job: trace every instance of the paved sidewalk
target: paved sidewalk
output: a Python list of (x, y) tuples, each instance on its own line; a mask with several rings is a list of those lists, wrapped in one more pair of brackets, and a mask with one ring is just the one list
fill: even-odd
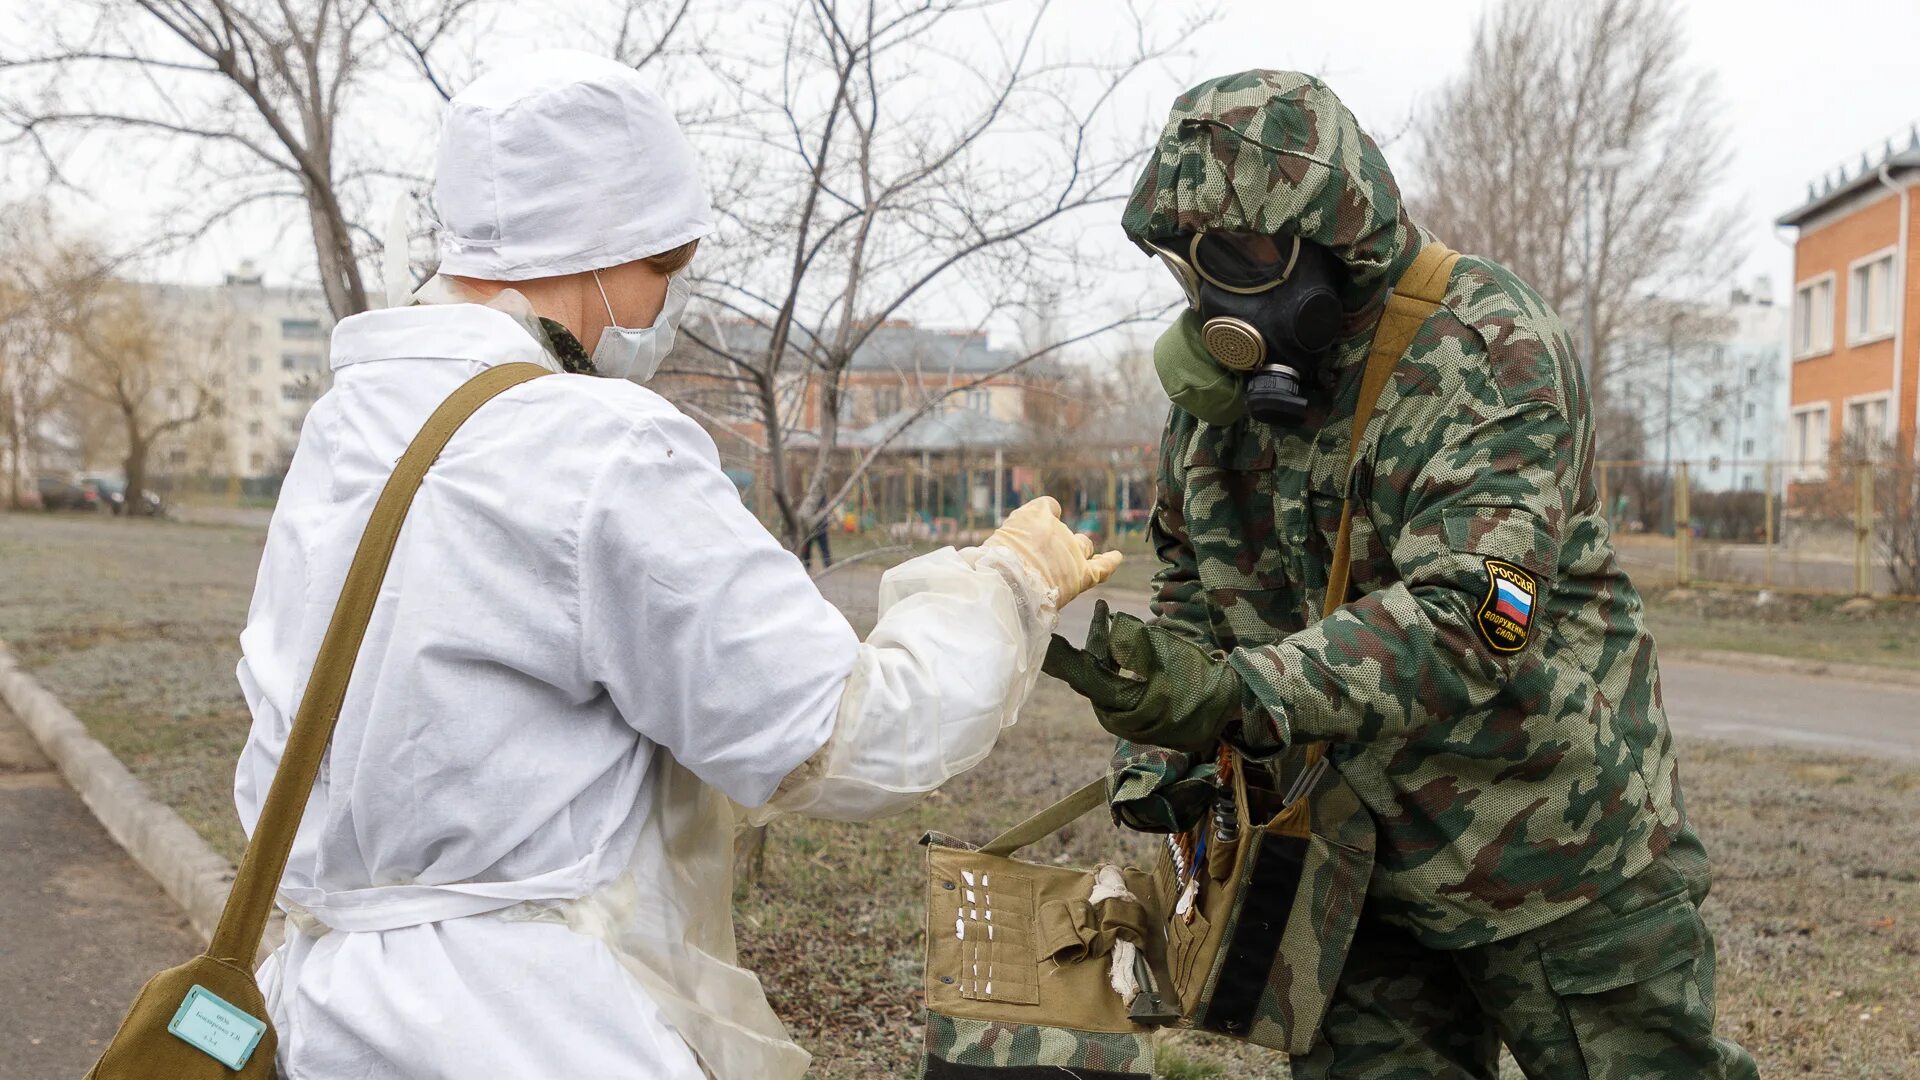
[(204, 945), (162, 890), (114, 843), (4, 705), (0, 705), (0, 1080), (76, 1080), (93, 1064), (141, 985), (153, 973), (194, 956)]

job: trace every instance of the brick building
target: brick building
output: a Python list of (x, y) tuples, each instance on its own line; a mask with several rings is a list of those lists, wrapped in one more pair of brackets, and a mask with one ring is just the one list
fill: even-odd
[[(1120, 422), (1104, 414), (1094, 427), (1072, 368), (1048, 356), (1014, 366), (1021, 354), (995, 345), (979, 330), (950, 331), (891, 320), (878, 326), (853, 354), (838, 384), (836, 473), (871, 452), (875, 459), (845, 508), (851, 515), (876, 523), (897, 523), (907, 516), (962, 528), (996, 520), (1001, 512), (1040, 492), (1055, 494), (1067, 506), (1101, 504), (1111, 471), (1123, 502), (1146, 483), (1134, 444), (1157, 434), (1164, 403), (1139, 433), (1122, 438), (1106, 430)], [(745, 321), (694, 318), (686, 349), (677, 350), (655, 387), (707, 428), (751, 508), (766, 513), (765, 411), (750, 387), (697, 341), (708, 340), (736, 353), (757, 356), (768, 346), (765, 328)], [(824, 381), (796, 355), (788, 363), (775, 393), (791, 467), (809, 470), (824, 416)]]
[(1777, 219), (1779, 225), (1796, 228), (1789, 347), (1791, 371), (1785, 457), (1796, 464), (1795, 479), (1817, 479), (1834, 453), (1911, 456), (1915, 447), (1916, 404), (1920, 401), (1920, 300), (1912, 267), (1920, 249), (1920, 218), (1912, 204), (1920, 178), (1920, 127), (1809, 185), (1807, 202)]

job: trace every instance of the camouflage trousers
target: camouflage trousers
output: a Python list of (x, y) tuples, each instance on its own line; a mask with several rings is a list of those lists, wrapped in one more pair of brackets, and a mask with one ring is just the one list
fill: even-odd
[(1322, 1029), (1324, 1039), (1311, 1053), (1291, 1059), (1295, 1080), (1425, 1080), (1453, 1078), (1496, 1079), (1502, 1042), (1531, 1080), (1664, 1080), (1668, 1078), (1749, 1080), (1758, 1076), (1753, 1061), (1738, 1045), (1714, 1035), (1715, 948), (1698, 910), (1711, 880), (1705, 851), (1689, 828), (1648, 869), (1572, 914), (1544, 927), (1481, 947), (1452, 951), (1426, 950), (1403, 930), (1363, 917)]

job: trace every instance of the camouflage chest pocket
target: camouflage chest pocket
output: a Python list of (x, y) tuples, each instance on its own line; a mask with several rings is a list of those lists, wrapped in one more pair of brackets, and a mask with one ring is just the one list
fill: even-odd
[[(1324, 592), (1329, 576), (1345, 500), (1343, 476), (1315, 469), (1315, 478), (1306, 497), (1313, 526), (1303, 567), (1309, 586), (1317, 596)], [(1399, 578), (1388, 546), (1366, 509), (1364, 498), (1355, 501), (1351, 525), (1351, 574), (1349, 595), (1343, 601), (1385, 588)]]
[(1186, 471), (1184, 497), (1186, 524), (1200, 582), (1206, 595), (1217, 640), (1223, 648), (1267, 645), (1303, 624), (1298, 587), (1290, 571), (1288, 552), (1303, 539), (1290, 529), (1271, 442), (1263, 435), (1238, 426), (1225, 432), (1240, 436), (1198, 441)]

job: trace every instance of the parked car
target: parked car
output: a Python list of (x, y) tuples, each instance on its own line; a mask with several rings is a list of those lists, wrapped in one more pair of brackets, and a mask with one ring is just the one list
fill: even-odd
[[(81, 475), (78, 482), (83, 489), (92, 490), (99, 506), (106, 506), (116, 517), (126, 511), (126, 485), (124, 480), (111, 474), (99, 473), (90, 473)], [(147, 516), (161, 516), (165, 510), (164, 503), (157, 494), (149, 490), (142, 492)]]
[(49, 511), (64, 510), (98, 511), (101, 505), (98, 490), (78, 480), (52, 476), (44, 476), (37, 479), (36, 486), (42, 508)]

